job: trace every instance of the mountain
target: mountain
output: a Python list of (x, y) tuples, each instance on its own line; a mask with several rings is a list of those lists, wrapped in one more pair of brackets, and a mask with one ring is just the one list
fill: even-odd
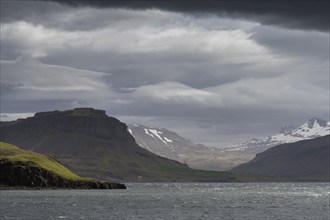
[(136, 140), (137, 144), (149, 151), (161, 156), (187, 164), (191, 168), (207, 170), (228, 170), (242, 163), (246, 162), (253, 158), (249, 155), (238, 154), (232, 153), (227, 153), (222, 150), (215, 148), (210, 148), (200, 144), (195, 144), (174, 132), (164, 128), (153, 128), (141, 125), (132, 124), (128, 126), (128, 130)]
[(289, 143), (276, 146), (256, 155), (256, 157), (248, 163), (240, 165), (232, 170), (234, 172), (247, 174), (269, 176), (283, 177), (291, 180), (304, 181), (330, 181), (330, 135), (327, 135), (313, 139), (300, 141), (293, 143)]
[(123, 189), (127, 188), (123, 184), (100, 181), (90, 178), (83, 178), (73, 173), (56, 160), (48, 156), (32, 152), (33, 151), (26, 151), (21, 149), (16, 146), (8, 144), (9, 143), (0, 142), (0, 188), (13, 187), (28, 187), (61, 188), (90, 189)]
[(287, 125), (280, 129), (280, 130), (277, 134), (261, 139), (254, 138), (249, 141), (241, 143), (234, 144), (223, 148), (226, 152), (239, 152), (249, 154), (256, 154), (264, 151), (274, 146), (286, 143), (291, 143), (303, 140), (312, 139), (318, 137), (324, 136), (330, 134), (330, 123), (320, 119), (316, 118), (312, 118), (299, 127), (297, 128), (290, 125)]
[(32, 117), (10, 122), (0, 122), (0, 140), (13, 144), (27, 150), (32, 150), (36, 152), (46, 154), (56, 158), (67, 167), (79, 175), (109, 180), (140, 181), (225, 181), (236, 179), (230, 173), (218, 172), (211, 175), (205, 172), (189, 169), (187, 165), (154, 154), (138, 146), (133, 138), (128, 131), (126, 125), (115, 118), (107, 116), (103, 110), (97, 110), (90, 108), (78, 108), (73, 110), (44, 112), (37, 113)]

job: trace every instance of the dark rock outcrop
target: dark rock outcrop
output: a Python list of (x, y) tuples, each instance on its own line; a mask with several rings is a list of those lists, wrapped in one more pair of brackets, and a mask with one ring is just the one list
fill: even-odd
[(77, 189), (126, 189), (126, 186), (124, 184), (108, 182), (104, 181), (92, 180), (71, 180), (65, 179), (47, 170), (40, 167), (34, 166), (30, 163), (18, 162), (14, 163), (10, 161), (5, 161), (2, 159), (0, 166), (0, 188), (12, 187), (17, 188), (23, 187), (26, 188), (54, 188)]

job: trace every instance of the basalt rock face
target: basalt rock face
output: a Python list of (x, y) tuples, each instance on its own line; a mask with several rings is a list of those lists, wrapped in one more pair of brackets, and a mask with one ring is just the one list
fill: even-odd
[(159, 170), (163, 170), (181, 168), (188, 168), (185, 164), (170, 160), (156, 155), (140, 147), (136, 144), (134, 139), (129, 133), (125, 124), (114, 118), (106, 115), (105, 111), (88, 108), (73, 109), (75, 110), (46, 112), (38, 113), (33, 117), (10, 122), (1, 123), (0, 130), (0, 140), (16, 145), (26, 150), (31, 150), (40, 153), (47, 154), (56, 158), (60, 161), (67, 167), (79, 175), (101, 179), (133, 181), (142, 179), (148, 181), (166, 180), (167, 176), (159, 174)]
[[(74, 144), (70, 146), (59, 145), (55, 147), (51, 145), (48, 147), (42, 144), (35, 144), (33, 139), (43, 138), (52, 136), (52, 137), (70, 134), (71, 135), (84, 135), (120, 142), (126, 142), (134, 144), (134, 140), (126, 131), (126, 125), (114, 118), (106, 116), (105, 111), (100, 110), (96, 110), (88, 108), (84, 109), (83, 108), (60, 112), (62, 111), (57, 111), (36, 113), (34, 117), (19, 120), (15, 122), (5, 123), (1, 126), (1, 130), (0, 139), (20, 146), (24, 149), (35, 150), (39, 152), (49, 153), (56, 155), (77, 153), (79, 152), (74, 152)], [(72, 144), (68, 142), (67, 144)]]
[(22, 187), (33, 188), (54, 188), (77, 189), (126, 189), (126, 186), (124, 184), (108, 182), (104, 181), (87, 181), (71, 180), (65, 179), (45, 169), (25, 163), (14, 163), (10, 161), (6, 161), (1, 163), (0, 164), (0, 188), (13, 187), (18, 188)]

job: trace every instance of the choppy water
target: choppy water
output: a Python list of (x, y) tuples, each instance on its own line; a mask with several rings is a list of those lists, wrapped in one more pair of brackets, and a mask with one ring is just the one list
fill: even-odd
[(1, 191), (0, 219), (29, 219), (33, 220), (44, 219), (151, 219), (217, 219), (221, 220), (232, 219), (263, 219), (294, 219), (301, 220), (305, 219), (326, 220), (330, 219), (330, 188), (329, 183), (145, 183), (137, 184), (127, 184), (129, 190), (31, 190)]

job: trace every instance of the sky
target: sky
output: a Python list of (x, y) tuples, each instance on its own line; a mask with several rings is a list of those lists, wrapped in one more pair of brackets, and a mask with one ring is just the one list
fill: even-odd
[(32, 115), (36, 112), (89, 107), (106, 110), (107, 114), (124, 122), (171, 129), (194, 142), (216, 147), (274, 134), (285, 124), (299, 126), (312, 117), (316, 117), (329, 121), (329, 1), (265, 1), (251, 0), (218, 1), (214, 0), (150, 1), (55, 0), (51, 1), (1, 1), (1, 95), (0, 104), (1, 120), (11, 120)]

